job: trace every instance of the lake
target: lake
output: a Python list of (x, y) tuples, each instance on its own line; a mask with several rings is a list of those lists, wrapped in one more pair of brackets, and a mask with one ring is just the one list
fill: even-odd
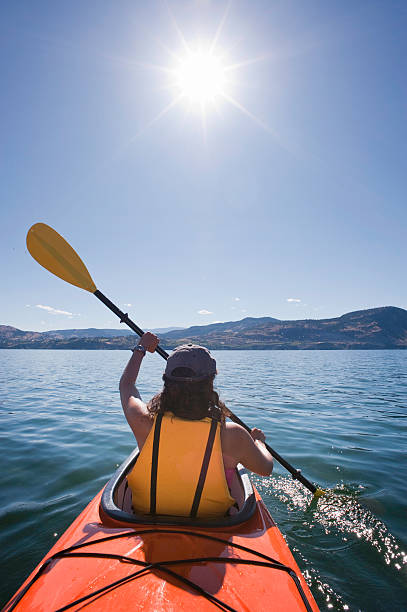
[[(316, 505), (310, 505), (311, 495), (276, 463), (272, 477), (254, 477), (255, 484), (288, 543), (322, 610), (403, 611), (407, 609), (407, 457), (407, 351), (213, 351), (219, 368), (215, 386), (228, 407), (250, 426), (262, 427), (271, 446), (312, 481), (329, 491)], [(2, 466), (0, 479), (3, 504), (0, 512), (2, 561), (1, 604), (8, 599), (52, 545), (136, 445), (122, 413), (117, 383), (130, 355), (129, 351), (7, 350), (0, 350), (0, 399)], [(146, 355), (137, 383), (143, 399), (148, 400), (160, 388), (164, 362), (158, 355)]]

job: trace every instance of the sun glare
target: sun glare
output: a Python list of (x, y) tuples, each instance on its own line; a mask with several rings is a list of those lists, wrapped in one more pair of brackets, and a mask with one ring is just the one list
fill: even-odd
[(198, 51), (200, 52), (189, 52), (187, 56), (179, 61), (178, 66), (174, 69), (175, 83), (180, 95), (185, 98), (190, 102), (201, 106), (214, 101), (217, 97), (223, 93), (226, 85), (225, 70), (220, 59), (209, 52)]
[(173, 24), (178, 36), (180, 44), (177, 51), (159, 41), (161, 46), (171, 58), (171, 63), (164, 65), (139, 63), (144, 68), (154, 69), (166, 74), (167, 80), (163, 88), (170, 91), (172, 99), (140, 132), (156, 123), (169, 113), (172, 109), (180, 104), (188, 105), (188, 110), (201, 117), (201, 121), (204, 141), (206, 140), (208, 117), (213, 110), (220, 114), (222, 105), (230, 105), (262, 127), (265, 131), (270, 131), (268, 127), (242, 104), (236, 97), (235, 91), (239, 85), (235, 75), (238, 69), (265, 59), (265, 56), (239, 62), (233, 61), (229, 57), (229, 52), (221, 49), (218, 43), (233, 0), (229, 0), (212, 40), (202, 40), (189, 41), (184, 35), (174, 17), (172, 17)]

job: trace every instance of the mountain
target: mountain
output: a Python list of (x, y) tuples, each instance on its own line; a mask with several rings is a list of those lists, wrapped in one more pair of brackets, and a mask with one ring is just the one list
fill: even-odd
[[(269, 317), (255, 318), (246, 318), (242, 320), (191, 327), (187, 329), (173, 328), (166, 332), (160, 329), (160, 345), (165, 349), (171, 349), (178, 345), (191, 342), (204, 345), (211, 349), (326, 349), (407, 349), (407, 310), (389, 306), (358, 311), (345, 314), (340, 317), (330, 319), (285, 321)], [(0, 348), (44, 348), (67, 349), (128, 349), (133, 347), (137, 338), (130, 330), (60, 330), (42, 333), (29, 331), (24, 331), (8, 326), (0, 325)]]
[(366, 349), (407, 348), (407, 310), (395, 307), (382, 307), (348, 313), (339, 317), (330, 319), (286, 321), (268, 318), (254, 319), (243, 319), (242, 321), (218, 324), (172, 332), (164, 335), (161, 340), (161, 345), (165, 348), (184, 343), (201, 343), (211, 349), (276, 349), (280, 350), (291, 349)]
[[(43, 332), (23, 331), (13, 327), (4, 325), (0, 325), (0, 348), (110, 348), (102, 346), (102, 339), (107, 345), (111, 339), (114, 346), (118, 344), (117, 348), (121, 348), (120, 343), (120, 338), (127, 338), (126, 346), (132, 347), (135, 343), (135, 335), (133, 331), (127, 328), (119, 329), (98, 329), (94, 328), (82, 329), (76, 329), (54, 330)], [(179, 327), (168, 327), (153, 329), (153, 333), (160, 334), (183, 329)], [(82, 341), (85, 346), (80, 346)]]
[(75, 329), (53, 330), (45, 332), (42, 332), (42, 335), (47, 337), (59, 339), (70, 338), (107, 338), (133, 335), (134, 332), (127, 328), (121, 329), (105, 329), (89, 328), (87, 329)]
[(172, 331), (177, 330), (175, 331), (186, 329), (183, 327), (167, 327), (163, 328), (155, 328), (148, 331), (150, 331), (157, 335), (161, 334), (165, 334)]
[[(45, 336), (59, 339), (72, 338), (110, 338), (124, 336), (134, 336), (134, 332), (128, 328), (118, 329), (106, 329), (89, 328), (85, 329), (76, 329), (54, 330), (41, 333)], [(180, 327), (168, 327), (164, 328), (160, 328), (149, 330), (156, 334), (161, 334), (176, 330), (185, 329)]]
[(255, 318), (247, 317), (241, 320), (222, 323), (217, 323), (201, 326), (195, 326), (185, 329), (172, 331), (165, 334), (165, 338), (170, 340), (184, 338), (187, 333), (187, 337), (192, 336), (197, 340), (199, 338), (203, 338), (209, 335), (216, 334), (235, 335), (249, 331), (263, 325), (270, 325), (273, 323), (277, 323), (281, 322), (277, 319), (269, 317)]

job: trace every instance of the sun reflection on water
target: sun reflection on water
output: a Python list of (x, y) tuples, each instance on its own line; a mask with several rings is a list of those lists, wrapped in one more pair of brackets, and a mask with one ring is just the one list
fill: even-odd
[[(313, 553), (318, 556), (334, 553), (340, 562), (348, 549), (359, 546), (366, 550), (365, 555), (370, 551), (375, 555), (379, 555), (384, 565), (397, 572), (407, 572), (407, 554), (402, 548), (396, 537), (392, 535), (386, 525), (370, 509), (363, 505), (363, 499), (359, 499), (362, 492), (360, 485), (351, 486), (340, 483), (317, 501), (312, 496), (301, 484), (288, 477), (277, 476), (272, 478), (256, 479), (256, 485), (275, 515), (277, 509), (273, 503), (273, 499), (283, 503), (283, 511), (288, 513), (292, 527), (290, 535), (290, 547), (302, 570), (307, 583), (314, 592), (319, 591), (328, 609), (349, 610), (349, 606), (342, 597), (328, 582), (314, 566), (312, 560), (306, 557)], [(340, 570), (340, 575), (346, 579), (352, 579), (353, 566), (350, 562), (348, 569)], [(280, 524), (281, 529), (290, 532), (289, 528)], [(345, 571), (349, 572), (348, 578)]]

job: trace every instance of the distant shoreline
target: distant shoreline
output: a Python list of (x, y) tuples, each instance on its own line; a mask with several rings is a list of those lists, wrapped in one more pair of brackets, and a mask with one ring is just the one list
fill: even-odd
[[(370, 346), (336, 347), (287, 347), (283, 348), (273, 347), (216, 347), (204, 345), (211, 350), (215, 351), (272, 351), (339, 351), (350, 351), (361, 350), (365, 351), (390, 350), (397, 350), (402, 351), (407, 350), (407, 347), (401, 346), (391, 346), (387, 347), (379, 346), (375, 347)], [(56, 350), (99, 351), (129, 351), (129, 348), (121, 347), (101, 347), (97, 348), (83, 347), (69, 347), (63, 346), (45, 347), (41, 346), (23, 347), (19, 346), (9, 347), (4, 347), (0, 346), (0, 350)], [(160, 344), (160, 347), (168, 351), (174, 350), (178, 344), (171, 347), (164, 346)]]
[[(169, 331), (159, 334), (161, 348), (170, 350), (179, 345), (191, 343), (205, 346), (211, 350), (387, 350), (407, 350), (407, 310), (391, 306), (386, 306), (347, 313), (337, 318), (316, 320), (293, 320), (285, 321), (269, 317), (254, 318), (248, 317), (241, 320), (184, 328), (173, 328)], [(77, 329), (42, 332), (24, 331), (10, 326), (0, 325), (0, 348), (68, 350), (130, 350), (138, 343), (138, 336), (130, 332), (118, 332), (114, 329)]]

